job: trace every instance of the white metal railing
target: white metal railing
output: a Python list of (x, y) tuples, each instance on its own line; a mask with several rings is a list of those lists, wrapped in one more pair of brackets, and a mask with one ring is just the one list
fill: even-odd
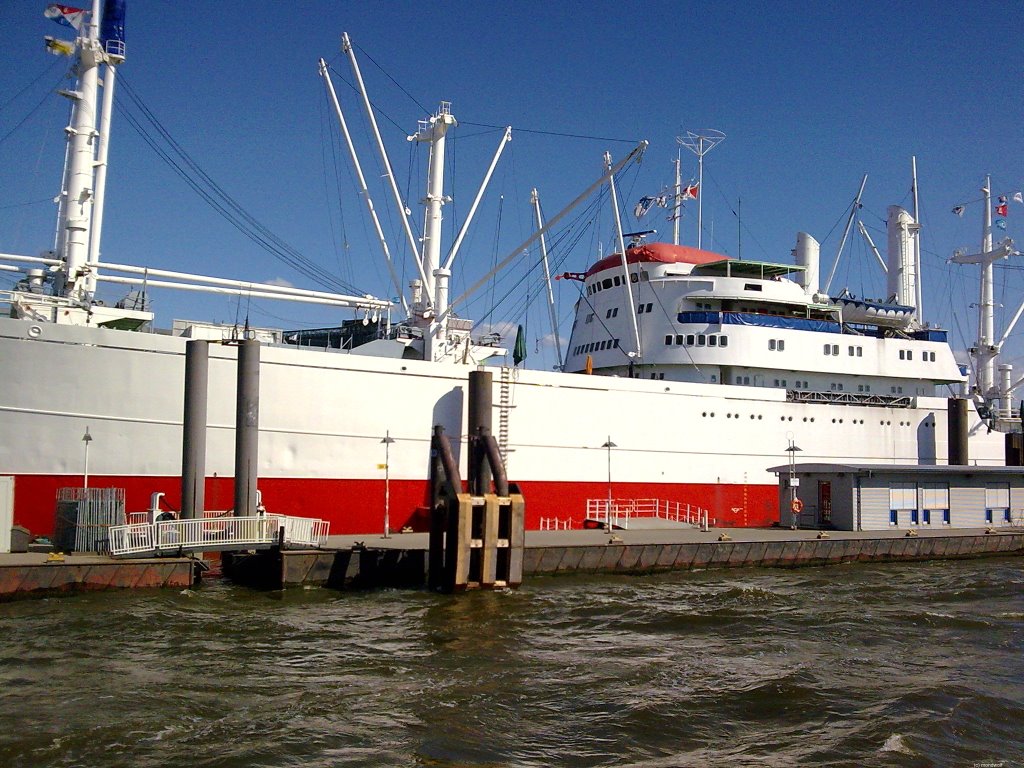
[(611, 505), (609, 513), (609, 498), (588, 499), (586, 513), (588, 519), (609, 522), (613, 525), (627, 529), (630, 518), (657, 518), (679, 523), (691, 525), (705, 529), (710, 525), (714, 525), (716, 521), (709, 518), (707, 509), (686, 503), (651, 498), (643, 499), (610, 499)]
[(542, 517), (540, 520), (540, 530), (571, 530), (573, 522), (571, 518), (555, 518), (557, 517), (546, 518)]
[(122, 555), (150, 554), (154, 552), (153, 536), (154, 528), (150, 523), (113, 526), (109, 529), (109, 547), (111, 554)]
[(308, 547), (325, 546), (330, 524), (320, 519), (302, 518), (279, 515), (258, 515), (245, 517), (223, 516), (129, 524), (110, 528), (110, 550), (112, 555), (121, 556), (207, 550), (225, 550), (237, 548), (278, 544)]
[[(127, 513), (126, 517), (128, 524), (147, 524), (153, 522), (156, 516), (163, 512), (160, 510), (144, 510), (140, 511)], [(214, 519), (232, 516), (232, 512), (220, 510), (216, 511), (208, 510), (204, 510), (203, 515), (203, 519)]]

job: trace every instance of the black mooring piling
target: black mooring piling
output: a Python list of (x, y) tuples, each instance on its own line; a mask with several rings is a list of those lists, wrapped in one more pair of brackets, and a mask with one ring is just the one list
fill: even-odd
[(234, 512), (235, 516), (249, 516), (257, 514), (257, 482), (259, 419), (259, 394), (260, 344), (257, 340), (247, 339), (238, 343), (236, 414)]
[(963, 398), (949, 398), (947, 407), (948, 419), (948, 465), (965, 465), (969, 464), (968, 445), (968, 401)]
[(491, 373), (483, 371), (470, 372), (469, 401), (469, 450), (467, 460), (469, 493), (463, 492), (459, 469), (451, 443), (441, 426), (435, 426), (431, 444), (431, 518), (428, 563), (428, 585), (433, 589), (448, 592), (518, 586), (522, 582), (525, 512), (523, 496), (509, 482), (497, 441), (490, 433), (491, 411)]
[(205, 340), (191, 340), (186, 345), (181, 492), (181, 517), (185, 519), (202, 518), (205, 506), (205, 479), (209, 349), (209, 342)]
[(488, 466), (484, 459), (484, 449), (483, 442), (480, 438), (480, 429), (483, 428), (490, 432), (492, 425), (492, 375), (489, 371), (476, 370), (469, 372), (468, 399), (468, 414), (469, 458), (468, 477), (469, 493), (480, 496), (490, 490), (491, 474)]

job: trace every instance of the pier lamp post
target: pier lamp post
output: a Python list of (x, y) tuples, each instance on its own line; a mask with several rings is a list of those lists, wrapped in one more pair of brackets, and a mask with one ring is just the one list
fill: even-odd
[(385, 462), (383, 466), (385, 473), (385, 494), (384, 517), (384, 531), (383, 538), (389, 538), (390, 527), (389, 514), (389, 504), (390, 500), (389, 483), (389, 453), (390, 445), (396, 441), (390, 437), (389, 429), (380, 443), (385, 445)]
[(607, 454), (608, 482), (607, 493), (606, 522), (606, 530), (611, 531), (612, 486), (611, 463), (611, 450), (617, 446), (611, 439), (609, 434), (607, 441), (600, 447), (607, 448)]
[(89, 432), (88, 425), (81, 440), (84, 442), (84, 461), (83, 484), (83, 489), (88, 490), (88, 463), (89, 445), (93, 439)]
[(797, 489), (799, 482), (796, 477), (795, 468), (795, 453), (803, 449), (796, 446), (791, 433), (788, 436), (788, 446), (786, 450), (789, 456), (789, 491), (791, 518), (791, 528), (795, 530), (798, 526), (797, 493)]

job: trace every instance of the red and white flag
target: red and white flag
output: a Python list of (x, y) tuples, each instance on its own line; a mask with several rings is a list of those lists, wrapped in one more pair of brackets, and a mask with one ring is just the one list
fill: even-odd
[(84, 23), (87, 10), (54, 3), (47, 6), (44, 12), (44, 16), (53, 20), (58, 23), (76, 30), (80, 31)]

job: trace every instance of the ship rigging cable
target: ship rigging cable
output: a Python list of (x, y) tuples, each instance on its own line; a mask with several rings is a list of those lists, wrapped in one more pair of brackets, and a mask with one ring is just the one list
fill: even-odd
[(145, 125), (118, 98), (118, 106), (129, 124), (158, 155), (196, 192), (236, 229), (276, 258), (325, 288), (340, 293), (362, 293), (359, 289), (330, 274), (280, 238), (250, 214), (210, 176), (199, 165), (175, 139), (143, 102), (126, 79), (121, 77), (122, 91), (147, 122), (156, 130), (168, 148), (163, 147), (146, 129)]

